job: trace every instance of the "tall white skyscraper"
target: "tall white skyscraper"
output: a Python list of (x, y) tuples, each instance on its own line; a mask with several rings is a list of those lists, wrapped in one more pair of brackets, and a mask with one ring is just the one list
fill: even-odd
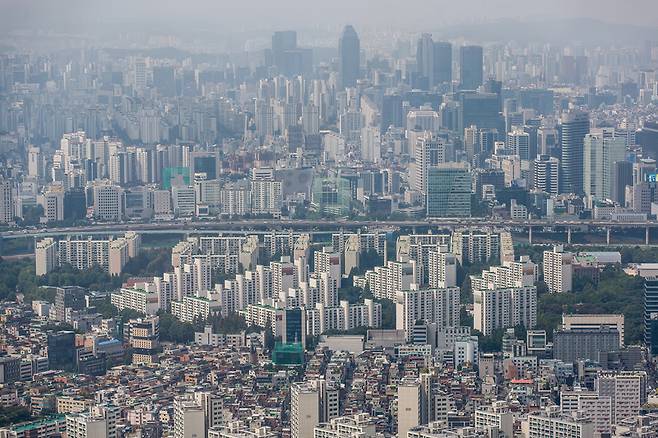
[(412, 165), (413, 189), (425, 194), (427, 190), (427, 177), (429, 168), (446, 162), (446, 147), (443, 140), (428, 134), (418, 139), (415, 146), (415, 161)]
[(523, 160), (527, 160), (531, 159), (529, 151), (530, 143), (530, 138), (529, 134), (521, 129), (516, 129), (507, 134), (507, 148), (517, 155)]
[(625, 138), (621, 137), (615, 137), (613, 132), (604, 130), (600, 130), (586, 135), (584, 139), (583, 160), (583, 190), (585, 194), (593, 199), (612, 199), (614, 176), (614, 163), (625, 159), (626, 143)]

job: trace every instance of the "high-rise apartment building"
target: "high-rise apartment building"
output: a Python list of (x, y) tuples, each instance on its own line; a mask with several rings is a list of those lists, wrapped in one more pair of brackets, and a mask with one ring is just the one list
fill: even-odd
[(563, 415), (560, 411), (559, 406), (548, 407), (545, 412), (528, 415), (527, 419), (523, 422), (522, 427), (525, 436), (529, 438), (594, 438), (594, 423), (583, 415), (575, 413), (571, 416)]
[(412, 284), (420, 284), (420, 273), (414, 260), (407, 262), (388, 261), (386, 266), (377, 266), (371, 271), (367, 271), (365, 275), (369, 287), (374, 296), (378, 298), (384, 298), (394, 301), (398, 291), (405, 290), (409, 290)]
[(573, 274), (573, 253), (564, 252), (562, 245), (558, 245), (551, 251), (544, 251), (543, 260), (543, 269), (544, 281), (548, 288), (549, 292), (554, 293), (569, 292), (572, 290)]
[(38, 276), (43, 276), (50, 272), (58, 266), (58, 257), (57, 242), (52, 238), (45, 238), (37, 242), (35, 246), (35, 274)]
[(453, 287), (442, 289), (419, 289), (416, 285), (412, 285), (410, 290), (404, 290), (396, 292), (396, 329), (405, 331), (407, 340), (411, 340), (413, 327), (418, 320), (428, 324), (437, 324), (438, 327), (451, 327), (459, 325), (460, 317), (460, 291), (458, 287)]
[(433, 251), (429, 251), (428, 263), (427, 282), (431, 288), (448, 288), (457, 286), (457, 260), (454, 254), (445, 252)]
[(612, 401), (612, 420), (613, 424), (620, 424), (621, 421), (631, 419), (639, 415), (641, 409), (647, 401), (647, 374), (643, 371), (616, 372), (600, 372), (595, 382), (595, 389), (600, 397), (609, 397)]
[(529, 287), (473, 290), (474, 302), (474, 328), (487, 336), (491, 335), (495, 330), (505, 328), (513, 328), (522, 324), (526, 329), (532, 329), (536, 325), (537, 317), (537, 289), (534, 285)]
[(76, 240), (69, 238), (56, 242), (51, 238), (46, 238), (38, 242), (35, 247), (35, 266), (37, 275), (44, 275), (52, 271), (55, 267), (69, 265), (80, 270), (88, 269), (94, 266), (98, 266), (114, 276), (119, 275), (128, 261), (140, 252), (141, 242), (141, 236), (134, 232), (127, 232), (123, 237), (97, 240), (91, 238)]
[(14, 209), (15, 209), (13, 197), (13, 184), (11, 180), (0, 177), (0, 224), (6, 224), (13, 223), (15, 218)]
[(124, 329), (124, 336), (128, 336), (129, 341), (132, 348), (132, 364), (148, 364), (157, 362), (158, 358), (158, 351), (160, 346), (159, 327), (159, 316), (153, 316), (148, 318), (130, 320)]
[(560, 173), (559, 161), (557, 158), (546, 155), (538, 155), (533, 164), (533, 180), (535, 188), (553, 196), (559, 194), (559, 171)]

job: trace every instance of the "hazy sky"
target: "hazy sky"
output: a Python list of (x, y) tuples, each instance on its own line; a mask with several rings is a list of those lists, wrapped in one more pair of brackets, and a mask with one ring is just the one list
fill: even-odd
[(586, 17), (610, 22), (658, 27), (658, 0), (399, 0), (142, 0), (0, 0), (0, 23), (5, 27), (48, 28), (52, 25), (84, 31), (86, 24), (119, 23), (131, 24), (142, 23), (146, 26), (187, 26), (196, 25), (215, 26), (218, 31), (233, 29), (248, 30), (266, 30), (286, 28), (306, 28), (336, 26), (349, 22), (358, 26), (415, 28), (419, 30), (440, 28), (449, 25), (498, 20), (502, 18), (533, 19), (577, 18)]

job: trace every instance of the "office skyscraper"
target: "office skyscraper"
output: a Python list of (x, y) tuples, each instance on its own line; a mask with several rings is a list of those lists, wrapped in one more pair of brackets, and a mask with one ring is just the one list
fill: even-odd
[(417, 47), (416, 61), (419, 78), (418, 79), (418, 83), (424, 85), (420, 87), (427, 89), (432, 87), (434, 83), (434, 43), (430, 34), (423, 34), (418, 42)]
[(604, 328), (585, 330), (556, 330), (554, 333), (554, 358), (570, 363), (575, 363), (579, 360), (589, 360), (598, 361), (599, 352), (606, 351), (613, 351), (619, 348), (620, 334), (617, 330), (606, 327)]
[(340, 76), (342, 87), (354, 87), (360, 75), (360, 40), (355, 30), (351, 25), (347, 25), (344, 29), (339, 41)]
[(272, 39), (272, 56), (271, 63), (277, 68), (278, 73), (287, 77), (291, 77), (309, 72), (312, 62), (312, 54), (310, 49), (302, 49), (297, 46), (297, 35), (295, 31), (278, 31), (273, 34)]
[(175, 72), (173, 67), (169, 66), (158, 66), (153, 68), (153, 84), (163, 96), (168, 97), (172, 97), (176, 95), (176, 87)]
[(427, 184), (426, 207), (428, 217), (470, 217), (471, 213), (471, 186), (472, 186), (469, 167), (461, 163), (445, 163), (438, 166), (429, 168), (427, 174)]
[(391, 126), (395, 127), (399, 127), (403, 125), (403, 100), (401, 95), (397, 94), (388, 94), (383, 96), (381, 118), (380, 123), (381, 133), (384, 134)]
[(623, 206), (626, 200), (625, 193), (626, 186), (633, 185), (633, 164), (628, 161), (618, 161), (614, 163), (613, 183), (612, 192), (612, 200)]
[(76, 350), (75, 347), (75, 333), (72, 331), (60, 331), (58, 332), (52, 332), (47, 334), (48, 359), (50, 369), (64, 369), (75, 365)]
[(483, 48), (480, 46), (464, 46), (460, 48), (460, 69), (461, 89), (474, 90), (483, 84)]
[(457, 116), (457, 130), (462, 133), (466, 127), (475, 126), (480, 129), (495, 129), (502, 133), (504, 128), (504, 121), (499, 109), (498, 96), (492, 93), (482, 93), (471, 91), (463, 91), (458, 93), (457, 98), (459, 105)]
[(571, 111), (563, 115), (561, 125), (562, 129), (561, 134), (561, 193), (581, 193), (583, 185), (583, 156), (584, 138), (589, 132), (589, 114), (581, 111)]
[(293, 50), (297, 49), (297, 35), (295, 31), (278, 31), (273, 34), (272, 39), (272, 48), (273, 64), (280, 69), (284, 67), (285, 57), (287, 51)]
[(452, 45), (448, 42), (434, 42), (434, 76), (435, 84), (448, 83), (452, 81)]

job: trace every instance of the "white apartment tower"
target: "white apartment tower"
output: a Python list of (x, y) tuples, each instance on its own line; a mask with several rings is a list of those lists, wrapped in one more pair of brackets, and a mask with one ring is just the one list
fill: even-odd
[(573, 266), (572, 267), (573, 253), (564, 252), (562, 245), (558, 245), (551, 251), (545, 251), (543, 257), (543, 267), (544, 281), (551, 293), (571, 292), (572, 288)]
[(435, 323), (440, 327), (449, 327), (458, 326), (460, 322), (460, 289), (456, 287), (441, 289), (418, 289), (416, 285), (412, 285), (410, 290), (405, 290), (397, 291), (396, 296), (396, 329), (405, 331), (406, 337), (409, 341), (412, 337), (412, 330), (415, 322), (421, 320), (427, 323)]
[(533, 286), (515, 288), (474, 290), (474, 328), (487, 336), (491, 335), (496, 329), (511, 328), (522, 325), (527, 329), (532, 329), (536, 325), (537, 317), (537, 288)]

